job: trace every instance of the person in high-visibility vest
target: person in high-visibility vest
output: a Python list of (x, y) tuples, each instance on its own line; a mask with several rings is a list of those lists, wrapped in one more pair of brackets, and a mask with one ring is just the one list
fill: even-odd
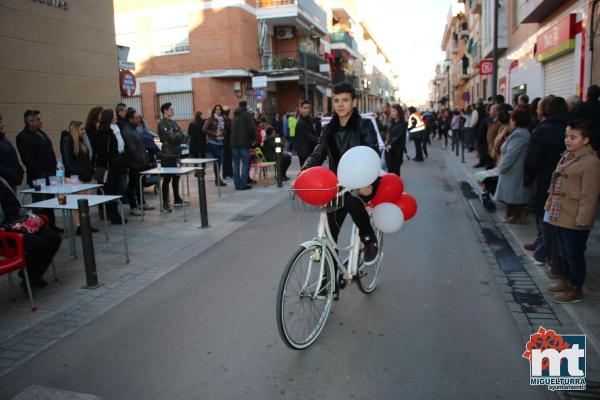
[(416, 153), (414, 161), (424, 161), (423, 156), (423, 150), (422, 145), (426, 131), (425, 121), (420, 113), (413, 107), (408, 107), (409, 113), (407, 132), (409, 136), (409, 139), (414, 141), (415, 145)]
[(287, 151), (291, 153), (293, 151), (295, 143), (295, 133), (297, 122), (297, 118), (295, 113), (289, 115), (288, 121), (289, 135), (288, 147)]

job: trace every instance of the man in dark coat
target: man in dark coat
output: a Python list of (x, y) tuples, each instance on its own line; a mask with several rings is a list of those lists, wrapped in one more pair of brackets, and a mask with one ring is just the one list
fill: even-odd
[(117, 125), (121, 131), (124, 129), (127, 123), (126, 118), (127, 109), (128, 109), (126, 104), (122, 103), (118, 103), (115, 108), (115, 112), (117, 116)]
[(311, 116), (312, 107), (311, 102), (307, 100), (302, 100), (300, 107), (300, 116), (297, 121), (295, 138), (296, 148), (301, 166), (305, 163), (306, 159), (312, 152), (318, 141), (318, 137), (315, 132), (314, 122)]
[(4, 178), (13, 189), (14, 190), (16, 186), (20, 185), (23, 179), (24, 172), (19, 162), (15, 148), (6, 137), (4, 131), (4, 123), (2, 114), (0, 114), (0, 177)]
[[(24, 115), (25, 128), (17, 135), (16, 142), (21, 159), (26, 169), (27, 182), (31, 187), (33, 180), (43, 178), (47, 180), (56, 173), (57, 161), (51, 140), (46, 133), (41, 130), (43, 123), (39, 110), (27, 110)], [(39, 210), (37, 214), (44, 214), (48, 216), (50, 228), (55, 229), (62, 232), (63, 231), (55, 226), (55, 218), (53, 209)], [(32, 196), (33, 201), (41, 201), (53, 197), (41, 194)]]
[(575, 117), (578, 119), (583, 119), (591, 122), (593, 134), (591, 141), (592, 146), (597, 152), (600, 151), (600, 100), (599, 102), (600, 94), (600, 86), (596, 85), (593, 85), (588, 88), (586, 101), (578, 105), (575, 111)]
[[(316, 147), (303, 166), (303, 170), (315, 166), (321, 166), (325, 160), (329, 159), (329, 167), (333, 172), (337, 172), (339, 162), (343, 154), (352, 148), (358, 146), (369, 146), (379, 155), (379, 146), (377, 134), (371, 121), (362, 118), (356, 107), (356, 95), (352, 83), (342, 82), (335, 85), (333, 89), (333, 102), (335, 113), (330, 123), (325, 127)], [(371, 225), (369, 216), (365, 208), (364, 204), (372, 199), (376, 192), (379, 180), (376, 180), (373, 184), (360, 190), (360, 198), (354, 196), (347, 192), (344, 196), (344, 207), (334, 212), (328, 214), (328, 222), (331, 234), (336, 241), (345, 218), (348, 212), (358, 228), (360, 237), (364, 245), (364, 261), (367, 265), (375, 262), (378, 256), (378, 246), (374, 231)]]
[(254, 117), (247, 111), (247, 101), (241, 101), (238, 108), (234, 112), (231, 130), (231, 144), (233, 160), (233, 171), (234, 183), (236, 190), (247, 190), (253, 188), (248, 184), (249, 158), (249, 148), (257, 139), (257, 130)]
[(146, 146), (143, 136), (136, 129), (141, 122), (141, 115), (135, 109), (129, 109), (126, 114), (126, 123), (124, 127), (121, 131), (121, 134), (125, 143), (125, 157), (127, 161), (128, 171), (128, 181), (127, 194), (131, 215), (141, 215), (141, 211), (137, 208), (143, 208), (147, 210), (152, 209), (144, 204), (143, 194), (140, 190), (139, 184), (140, 172), (148, 169), (150, 163)]

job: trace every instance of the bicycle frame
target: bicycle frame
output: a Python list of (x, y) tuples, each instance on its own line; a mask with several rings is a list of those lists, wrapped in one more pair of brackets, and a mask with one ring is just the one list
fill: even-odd
[[(333, 240), (329, 227), (327, 219), (327, 212), (322, 211), (320, 214), (317, 237), (310, 241), (305, 242), (300, 245), (306, 249), (315, 245), (320, 247), (322, 251), (320, 262), (319, 276), (323, 276), (325, 265), (325, 257), (330, 257), (330, 261), (334, 262), (340, 268), (344, 280), (351, 281), (358, 271), (358, 261), (360, 249), (360, 239), (358, 233), (358, 228), (353, 224), (350, 244), (345, 247), (339, 247), (337, 243)], [(348, 268), (346, 268), (338, 256), (336, 250), (343, 252), (348, 252)], [(312, 263), (307, 272), (304, 287), (307, 288), (308, 280), (311, 275)], [(320, 293), (321, 287), (321, 281), (319, 280), (317, 287), (314, 293)], [(329, 251), (323, 251), (326, 247)]]

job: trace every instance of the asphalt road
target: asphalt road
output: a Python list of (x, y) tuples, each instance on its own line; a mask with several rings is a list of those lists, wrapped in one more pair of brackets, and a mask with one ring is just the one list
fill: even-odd
[(352, 286), (344, 289), (322, 335), (311, 348), (303, 352), (290, 351), (279, 339), (275, 319), (275, 295), (283, 268), (300, 241), (310, 239), (316, 228), (317, 216), (295, 216), (286, 202), (278, 206), (80, 330), (66, 338), (0, 380), (0, 399), (9, 399), (32, 384), (91, 394), (108, 399), (547, 399), (546, 389), (529, 387), (529, 365), (521, 356), (524, 344), (484, 255), (460, 192), (436, 149), (429, 160), (420, 164), (410, 161), (402, 167), (407, 191), (419, 199), (420, 211), (399, 234), (385, 238), (385, 269), (379, 288), (368, 297)]

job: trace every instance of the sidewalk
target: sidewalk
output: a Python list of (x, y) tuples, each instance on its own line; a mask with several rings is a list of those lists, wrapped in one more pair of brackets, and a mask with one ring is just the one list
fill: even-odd
[[(109, 225), (109, 241), (105, 242), (103, 222), (93, 215), (92, 224), (100, 229), (100, 233), (94, 234), (94, 242), (98, 277), (103, 286), (95, 290), (81, 289), (85, 282), (85, 275), (80, 236), (76, 238), (78, 258), (74, 260), (69, 254), (68, 238), (64, 238), (55, 260), (59, 283), (52, 282), (52, 273), (50, 268), (45, 277), (49, 282), (48, 287), (36, 290), (35, 302), (38, 310), (32, 313), (27, 298), (16, 284), (14, 288), (18, 300), (14, 303), (9, 302), (10, 287), (6, 278), (0, 281), (0, 375), (30, 358), (56, 341), (87, 323), (210, 247), (253, 219), (259, 216), (287, 198), (286, 184), (282, 190), (274, 184), (266, 187), (256, 184), (250, 191), (235, 191), (232, 180), (225, 181), (229, 185), (221, 189), (222, 197), (218, 198), (213, 173), (210, 168), (206, 174), (209, 228), (201, 230), (196, 178), (190, 173), (190, 196), (187, 195), (184, 176), (181, 180), (180, 192), (192, 204), (187, 210), (187, 223), (183, 222), (182, 208), (175, 208), (173, 213), (167, 215), (158, 213), (158, 196), (153, 194), (150, 188), (146, 188), (145, 195), (149, 204), (155, 206), (157, 210), (147, 211), (143, 223), (140, 216), (129, 216), (127, 227), (130, 263), (125, 263), (122, 229), (120, 225)], [(295, 176), (296, 171), (290, 169), (287, 176)], [(296, 159), (291, 169), (299, 170)], [(62, 218), (57, 218), (58, 224), (62, 227)]]
[[(587, 266), (586, 282), (584, 288), (585, 298), (583, 302), (562, 305), (551, 302), (552, 294), (545, 289), (556, 282), (547, 277), (544, 267), (535, 266), (530, 260), (531, 252), (525, 251), (522, 245), (533, 242), (537, 235), (534, 217), (530, 214), (526, 225), (513, 225), (503, 223), (505, 208), (501, 203), (496, 203), (498, 210), (494, 213), (487, 213), (495, 220), (497, 225), (514, 247), (515, 252), (524, 259), (529, 261), (525, 267), (537, 285), (541, 288), (548, 303), (553, 309), (565, 313), (572, 318), (574, 322), (587, 336), (588, 341), (596, 350), (600, 351), (600, 295), (600, 212), (597, 218), (597, 222), (589, 237), (586, 254)], [(480, 194), (480, 187), (474, 177), (474, 173), (482, 169), (472, 168), (478, 161), (475, 152), (471, 153), (465, 153), (465, 163), (461, 163), (461, 156), (457, 157), (452, 154), (448, 154), (464, 173), (464, 175), (473, 188)], [(452, 153), (449, 148), (447, 153)]]

